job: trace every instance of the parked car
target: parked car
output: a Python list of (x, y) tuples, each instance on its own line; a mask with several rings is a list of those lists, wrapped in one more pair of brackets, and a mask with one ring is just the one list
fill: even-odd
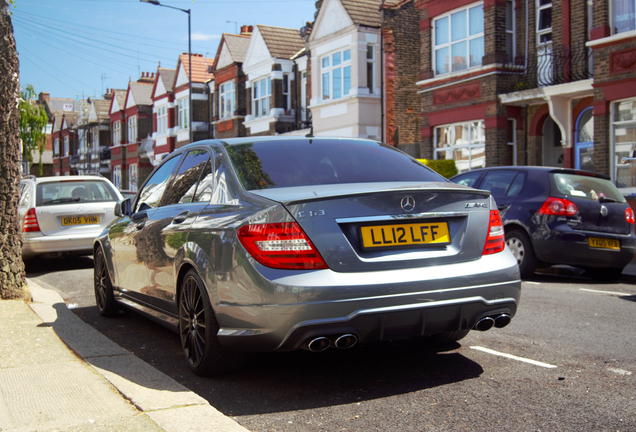
[(523, 277), (528, 277), (540, 266), (563, 264), (584, 268), (591, 277), (610, 280), (620, 277), (623, 269), (633, 258), (636, 248), (636, 238), (634, 232), (634, 212), (607, 175), (586, 171), (548, 167), (486, 167), (457, 175), (450, 179), (458, 184), (490, 191), (495, 199), (503, 221), (507, 245), (516, 257)]
[(66, 255), (89, 255), (93, 253), (93, 243), (95, 239), (114, 218), (114, 206), (122, 197), (108, 179), (100, 176), (67, 176), (45, 177), (25, 176), (20, 183), (20, 197), (18, 210), (20, 219), (23, 245), (22, 254), (24, 259), (38, 257), (58, 257)]
[(118, 218), (95, 242), (95, 292), (98, 309), (103, 316), (114, 316), (121, 305), (140, 311), (178, 332), (188, 365), (196, 374), (208, 375), (234, 371), (241, 367), (244, 352), (343, 349), (365, 342), (415, 337), (438, 343), (460, 340), (472, 329), (484, 330), (507, 325), (516, 312), (520, 294), (520, 280), (516, 260), (505, 246), (501, 221), (490, 193), (456, 185), (395, 148), (369, 140), (304, 137), (253, 137), (192, 143), (171, 153), (149, 176), (133, 201), (126, 199), (115, 207)]

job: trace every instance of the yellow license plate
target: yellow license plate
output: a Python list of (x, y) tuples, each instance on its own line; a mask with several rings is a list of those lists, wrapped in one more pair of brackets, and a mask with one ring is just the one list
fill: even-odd
[(589, 246), (593, 248), (613, 249), (618, 250), (620, 249), (620, 242), (614, 239), (596, 238), (592, 237), (588, 238)]
[(385, 247), (393, 247), (426, 244), (437, 244), (439, 245), (450, 244), (450, 238), (447, 222), (436, 222), (433, 223), (399, 224), (393, 225), (371, 226), (361, 227), (361, 235), (364, 248)]
[(96, 224), (100, 224), (99, 216), (91, 215), (93, 216), (80, 216), (66, 217), (62, 217), (61, 221), (63, 226), (83, 225)]

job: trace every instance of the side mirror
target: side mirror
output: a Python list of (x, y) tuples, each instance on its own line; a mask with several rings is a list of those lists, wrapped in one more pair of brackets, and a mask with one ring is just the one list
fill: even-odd
[(130, 198), (126, 198), (126, 199), (117, 202), (115, 206), (114, 211), (115, 216), (119, 217), (130, 216), (131, 214), (131, 202)]

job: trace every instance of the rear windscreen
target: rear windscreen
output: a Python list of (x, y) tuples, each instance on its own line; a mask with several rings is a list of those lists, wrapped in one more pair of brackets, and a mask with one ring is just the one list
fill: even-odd
[(552, 173), (553, 183), (559, 193), (567, 196), (583, 198), (598, 201), (626, 202), (626, 200), (617, 188), (608, 180), (582, 175), (563, 173)]
[(103, 181), (93, 180), (63, 180), (58, 182), (39, 183), (36, 187), (36, 206), (57, 205), (67, 203), (78, 203), (109, 202), (118, 201), (119, 198), (111, 185)]
[(389, 182), (446, 182), (447, 180), (414, 159), (390, 146), (370, 141), (353, 141), (329, 139), (316, 139), (312, 140), (292, 140), (249, 143), (225, 146), (243, 187), (248, 190), (311, 185), (324, 185), (344, 183)]

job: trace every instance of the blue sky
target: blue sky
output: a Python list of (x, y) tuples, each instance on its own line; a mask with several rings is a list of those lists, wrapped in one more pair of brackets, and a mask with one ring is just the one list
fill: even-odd
[[(176, 68), (177, 56), (188, 49), (187, 14), (178, 10), (142, 3), (138, 0), (15, 0), (16, 8), (12, 8), (12, 18), (19, 57), (21, 86), (32, 84), (37, 92), (49, 92), (51, 97), (81, 98), (90, 96), (100, 98), (108, 88), (126, 89), (129, 79), (137, 80), (142, 72), (155, 72), (160, 61), (162, 67)], [(243, 25), (261, 24), (299, 29), (308, 21), (313, 21), (316, 0), (161, 0), (162, 4), (191, 10), (192, 52), (211, 57), (215, 56), (222, 33), (233, 33)]]

